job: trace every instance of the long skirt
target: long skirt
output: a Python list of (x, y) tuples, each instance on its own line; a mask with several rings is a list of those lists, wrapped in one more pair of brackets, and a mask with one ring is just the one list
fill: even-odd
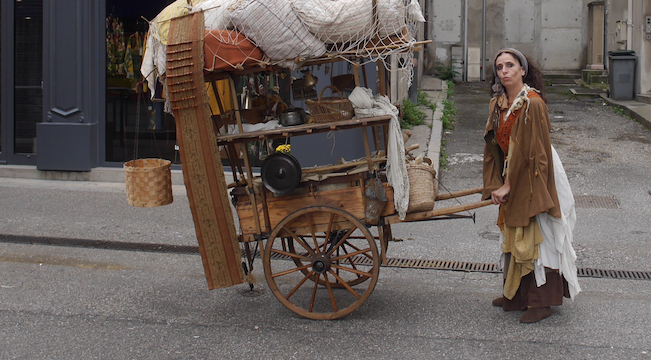
[[(526, 310), (528, 308), (558, 306), (562, 305), (563, 301), (563, 297), (570, 297), (568, 285), (567, 281), (555, 269), (545, 268), (546, 274), (546, 283), (539, 287), (537, 286), (534, 273), (532, 272), (521, 278), (520, 285), (515, 295), (511, 300), (504, 298), (503, 309), (506, 311)], [(506, 279), (511, 255), (510, 253), (505, 253), (504, 279)]]

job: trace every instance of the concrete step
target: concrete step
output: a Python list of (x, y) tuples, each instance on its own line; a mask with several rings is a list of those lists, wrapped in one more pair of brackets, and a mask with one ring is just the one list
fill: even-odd
[(648, 104), (651, 104), (651, 94), (637, 94), (635, 98), (636, 101)]

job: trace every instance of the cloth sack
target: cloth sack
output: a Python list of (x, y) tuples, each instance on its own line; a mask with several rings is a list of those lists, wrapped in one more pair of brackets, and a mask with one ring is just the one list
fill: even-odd
[(233, 9), (238, 0), (205, 0), (197, 5), (195, 0), (191, 12), (204, 11), (204, 19), (206, 30), (228, 30), (234, 28), (229, 19), (229, 14)]
[(293, 0), (290, 4), (302, 22), (322, 41), (329, 44), (340, 43), (353, 43), (366, 40), (375, 37), (384, 38), (397, 34), (401, 34), (406, 24), (406, 20), (425, 22), (420, 6), (416, 0), (410, 0), (406, 7), (403, 0), (378, 0), (376, 12), (378, 21), (376, 27), (373, 22), (373, 2), (366, 0), (340, 0), (336, 1), (312, 0)]
[(295, 14), (287, 0), (244, 0), (231, 12), (229, 16), (232, 23), (254, 43), (272, 60), (277, 61), (291, 59), (298, 57), (319, 57), (325, 54), (326, 50), (324, 43), (312, 35)]

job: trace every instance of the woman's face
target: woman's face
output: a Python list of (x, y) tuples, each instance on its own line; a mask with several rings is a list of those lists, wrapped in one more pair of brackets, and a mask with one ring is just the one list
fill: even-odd
[(525, 74), (525, 71), (520, 64), (518, 59), (510, 53), (506, 52), (498, 56), (495, 62), (495, 65), (500, 81), (505, 88), (513, 86), (523, 87), (523, 78)]

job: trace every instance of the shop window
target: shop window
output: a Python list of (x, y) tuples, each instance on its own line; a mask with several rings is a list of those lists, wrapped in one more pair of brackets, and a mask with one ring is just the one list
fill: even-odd
[(42, 121), (43, 107), (42, 74), (43, 42), (43, 0), (24, 0), (15, 2), (14, 39), (15, 45), (14, 66), (14, 154), (36, 154), (36, 124)]
[(163, 158), (176, 163), (181, 163), (176, 148), (176, 127), (173, 116), (163, 111), (164, 102), (151, 99), (151, 93), (156, 90), (143, 85), (140, 70), (148, 25), (144, 19), (152, 19), (171, 2), (163, 0), (158, 1), (138, 2), (122, 0), (107, 0), (106, 38), (107, 54), (106, 129), (106, 162), (123, 162), (136, 158)]

